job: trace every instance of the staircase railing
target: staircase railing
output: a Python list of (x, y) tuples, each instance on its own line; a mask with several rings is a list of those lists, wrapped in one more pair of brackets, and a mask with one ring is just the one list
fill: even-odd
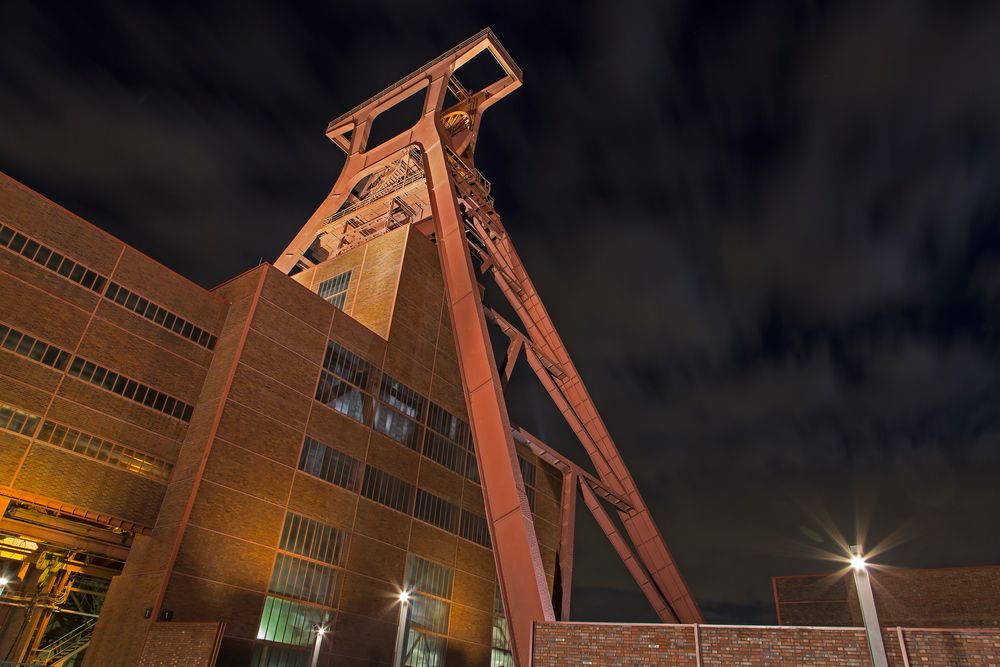
[(48, 645), (35, 651), (32, 657), (34, 664), (50, 666), (55, 665), (80, 651), (89, 643), (93, 629), (96, 623), (96, 619), (90, 619)]

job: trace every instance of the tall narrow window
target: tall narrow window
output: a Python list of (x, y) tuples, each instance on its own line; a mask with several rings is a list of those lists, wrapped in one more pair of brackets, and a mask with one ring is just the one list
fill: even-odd
[(379, 399), (374, 421), (374, 428), (378, 431), (414, 450), (419, 451), (422, 430), (420, 423), (423, 419), (425, 399), (420, 394), (388, 375), (383, 375), (380, 386)]
[(411, 621), (408, 629), (405, 664), (410, 667), (443, 667), (445, 663), (445, 635), (448, 630), (453, 573), (452, 568), (409, 554), (407, 561), (406, 587), (411, 591)]
[(346, 533), (342, 530), (296, 514), (288, 513), (285, 520), (269, 585), (268, 593), (256, 638), (278, 643), (305, 646), (312, 642), (314, 624), (328, 624), (333, 614), (331, 607), (335, 606), (341, 566), (344, 558)]
[(365, 424), (371, 424), (374, 409), (372, 394), (377, 381), (379, 372), (376, 367), (362, 358), (330, 340), (325, 355), (320, 380), (317, 386), (316, 399), (339, 412)]
[(508, 626), (504, 611), (500, 588), (498, 583), (495, 589), (495, 596), (492, 627), (492, 649), (490, 663), (491, 667), (515, 667), (510, 643)]
[(345, 272), (321, 282), (318, 287), (317, 293), (321, 297), (336, 307), (342, 309), (345, 303), (352, 273), (353, 271), (349, 270)]

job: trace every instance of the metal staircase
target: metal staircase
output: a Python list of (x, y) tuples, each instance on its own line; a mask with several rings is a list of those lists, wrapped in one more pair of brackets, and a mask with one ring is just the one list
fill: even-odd
[(31, 664), (42, 665), (49, 667), (60, 667), (84, 650), (89, 644), (97, 619), (88, 619), (88, 620), (46, 646), (38, 649), (31, 655)]

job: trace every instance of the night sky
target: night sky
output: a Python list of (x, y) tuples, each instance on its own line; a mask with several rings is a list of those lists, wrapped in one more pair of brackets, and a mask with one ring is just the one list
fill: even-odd
[[(928, 567), (1000, 563), (1000, 186), (1000, 4), (958, 2), (612, 2), (597, 4), (511, 1), (491, 4), (419, 2), (302, 5), (291, 3), (54, 3), (7, 0), (0, 5), (0, 169), (208, 288), (279, 254), (330, 189), (344, 156), (323, 134), (327, 122), (489, 24), (525, 73), (525, 86), (485, 114), (476, 163), (493, 184), (497, 207), (709, 622), (774, 622), (771, 576), (835, 570), (839, 566), (816, 556), (841, 551), (836, 539), (893, 545), (874, 560), (890, 565)], [(647, 604), (588, 516), (578, 529), (574, 617), (580, 620), (653, 620)], [(569, 453), (568, 431), (531, 388), (522, 368), (511, 403), (518, 422)]]

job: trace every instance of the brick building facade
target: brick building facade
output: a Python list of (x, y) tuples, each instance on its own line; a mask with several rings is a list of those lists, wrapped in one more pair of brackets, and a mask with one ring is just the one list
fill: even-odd
[[(870, 667), (872, 662), (863, 628), (759, 626), (675, 625), (576, 623), (552, 623), (535, 626), (533, 667), (561, 667), (568, 665), (651, 667), (767, 667), (775, 665), (808, 665), (818, 667)], [(984, 667), (1000, 664), (1000, 629), (917, 629), (896, 627), (882, 630), (889, 666), (894, 667), (925, 665), (939, 667)]]
[[(33, 606), (89, 581), (89, 613), (100, 612), (85, 654), (85, 665), (135, 665), (162, 623), (224, 623), (218, 665), (299, 665), (308, 659), (315, 623), (329, 626), (320, 664), (363, 665), (389, 663), (395, 636), (400, 587), (416, 589), (411, 642), (412, 665), (508, 663), (496, 593), (496, 575), (436, 248), (415, 226), (402, 226), (293, 278), (265, 264), (212, 290), (202, 289), (5, 176), (0, 181), (0, 492), (5, 506), (0, 551), (7, 577), (0, 651), (23, 660), (92, 622), (68, 623), (69, 615)], [(550, 591), (555, 577), (562, 474), (519, 444), (519, 459)]]

